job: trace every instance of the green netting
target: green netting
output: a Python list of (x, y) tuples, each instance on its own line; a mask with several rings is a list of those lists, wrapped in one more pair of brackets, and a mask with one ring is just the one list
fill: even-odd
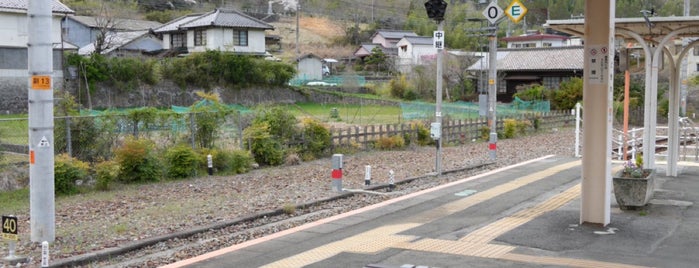
[(344, 86), (357, 86), (361, 87), (366, 84), (366, 80), (364, 76), (352, 75), (328, 76), (321, 80), (315, 79), (310, 79), (304, 75), (300, 75), (289, 81), (289, 84), (293, 86), (298, 86), (305, 85), (310, 82), (323, 82), (327, 85)]
[[(517, 100), (511, 104), (506, 104), (498, 103), (496, 107), (496, 111), (498, 115), (513, 115), (527, 113), (550, 112), (550, 105), (548, 101), (533, 101), (529, 102), (520, 100)], [(479, 113), (480, 108), (478, 103), (464, 102), (460, 101), (451, 103), (443, 103), (441, 108), (443, 116), (448, 116), (457, 119), (476, 118), (480, 116)], [(435, 104), (422, 102), (403, 102), (400, 104), (403, 118), (407, 120), (418, 119), (426, 119), (434, 117), (435, 113)]]
[(519, 110), (523, 110), (539, 112), (546, 112), (550, 111), (550, 102), (548, 101), (524, 101), (520, 99), (521, 98), (515, 96), (515, 100), (512, 103), (513, 108)]

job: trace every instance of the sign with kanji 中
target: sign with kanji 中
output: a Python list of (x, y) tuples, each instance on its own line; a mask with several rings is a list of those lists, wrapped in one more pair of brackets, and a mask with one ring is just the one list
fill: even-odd
[(433, 36), (433, 42), (434, 48), (439, 49), (444, 49), (444, 31), (434, 31)]

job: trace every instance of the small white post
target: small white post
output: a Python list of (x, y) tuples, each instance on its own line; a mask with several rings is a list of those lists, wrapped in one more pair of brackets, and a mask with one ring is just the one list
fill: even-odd
[(624, 135), (620, 134), (618, 136), (618, 144), (620, 144), (620, 146), (618, 148), (618, 160), (622, 160), (625, 158), (621, 155), (623, 155), (623, 146), (626, 146), (625, 142), (624, 144), (623, 136)]
[(636, 144), (636, 134), (637, 130), (635, 127), (632, 131), (632, 146), (633, 152), (631, 156), (631, 158), (635, 163), (636, 153), (636, 149), (637, 151)]
[(389, 192), (392, 192), (395, 187), (395, 183), (394, 172), (392, 169), (389, 172)]
[(212, 156), (213, 155), (209, 154), (207, 156), (207, 163), (208, 171), (208, 175), (211, 176), (213, 175), (213, 161)]
[(49, 267), (49, 244), (47, 241), (43, 241), (45, 242), (42, 242), (41, 267)]
[(365, 186), (369, 186), (371, 183), (371, 167), (370, 165), (366, 165), (365, 168)]
[(575, 106), (576, 123), (575, 126), (575, 157), (581, 157), (580, 152), (580, 146), (581, 148), (580, 139), (580, 127), (582, 123), (580, 112), (581, 112), (582, 105), (578, 102)]

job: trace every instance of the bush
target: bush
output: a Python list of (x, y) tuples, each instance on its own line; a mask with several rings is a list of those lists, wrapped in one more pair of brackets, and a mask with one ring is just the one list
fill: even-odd
[(233, 155), (231, 152), (218, 149), (210, 149), (204, 148), (199, 151), (200, 157), (200, 164), (203, 170), (208, 168), (208, 163), (207, 156), (210, 154), (212, 157), (213, 167), (215, 172), (228, 173), (232, 168)]
[(269, 125), (267, 122), (258, 122), (245, 129), (243, 135), (248, 146), (251, 150), (252, 155), (257, 163), (263, 165), (270, 165), (275, 166), (283, 163), (284, 151), (283, 151), (281, 142), (270, 134)]
[(281, 140), (281, 142), (286, 142), (290, 140), (299, 133), (297, 127), (298, 121), (295, 116), (286, 109), (279, 107), (274, 107), (270, 109), (263, 109), (258, 112), (257, 115), (253, 121), (253, 123), (266, 123), (268, 126), (268, 130), (269, 134)]
[(167, 173), (168, 177), (173, 178), (185, 178), (190, 177), (195, 175), (196, 171), (199, 166), (199, 160), (198, 156), (194, 151), (194, 150), (187, 146), (181, 145), (168, 149), (165, 154), (165, 158), (167, 165)]
[(514, 138), (515, 136), (517, 124), (517, 121), (514, 119), (504, 119), (504, 134), (503, 132), (504, 138)]
[(397, 149), (402, 148), (405, 146), (405, 142), (404, 138), (399, 135), (393, 135), (395, 136), (385, 137), (381, 137), (375, 141), (375, 147), (376, 149), (385, 150)]
[(153, 150), (154, 144), (149, 140), (130, 137), (126, 139), (123, 145), (115, 150), (116, 160), (120, 167), (119, 178), (126, 183), (141, 182), (151, 182), (159, 180), (162, 174), (162, 166)]
[(55, 157), (54, 177), (55, 183), (55, 193), (58, 195), (67, 195), (77, 193), (76, 180), (83, 180), (87, 178), (89, 170), (89, 165), (86, 163), (71, 157), (66, 154), (61, 154)]
[[(404, 98), (408, 89), (409, 85), (405, 75), (400, 75), (400, 76), (392, 79), (389, 83), (390, 90), (391, 96), (398, 98)], [(412, 94), (416, 95), (414, 92)]]
[(327, 152), (330, 147), (331, 143), (331, 135), (329, 130), (322, 124), (319, 121), (311, 119), (305, 119), (303, 122), (303, 130), (305, 141), (304, 147), (301, 153), (304, 155), (304, 159), (310, 159), (322, 157)]
[(245, 173), (249, 171), (253, 163), (253, 158), (250, 152), (242, 150), (233, 150), (231, 153), (231, 171), (236, 174), (240, 174)]
[(481, 139), (481, 140), (488, 141), (490, 137), (490, 129), (488, 126), (484, 126), (479, 129), (479, 135)]
[(95, 170), (96, 182), (95, 187), (97, 190), (106, 191), (111, 189), (111, 184), (118, 178), (120, 167), (116, 161), (105, 161), (99, 163), (95, 165)]
[(417, 131), (417, 141), (418, 145), (423, 146), (430, 145), (434, 144), (434, 140), (431, 137), (430, 133), (430, 129), (424, 124), (418, 122), (416, 123), (411, 123), (411, 129), (416, 129)]

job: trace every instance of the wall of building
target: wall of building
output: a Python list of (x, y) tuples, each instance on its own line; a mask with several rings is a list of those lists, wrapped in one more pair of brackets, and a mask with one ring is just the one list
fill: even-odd
[[(29, 78), (28, 71), (27, 48), (4, 48), (0, 47), (0, 113), (22, 113), (27, 111), (28, 95), (27, 91)], [(54, 81), (54, 89), (63, 88), (62, 54), (60, 50), (54, 50), (53, 57)]]

